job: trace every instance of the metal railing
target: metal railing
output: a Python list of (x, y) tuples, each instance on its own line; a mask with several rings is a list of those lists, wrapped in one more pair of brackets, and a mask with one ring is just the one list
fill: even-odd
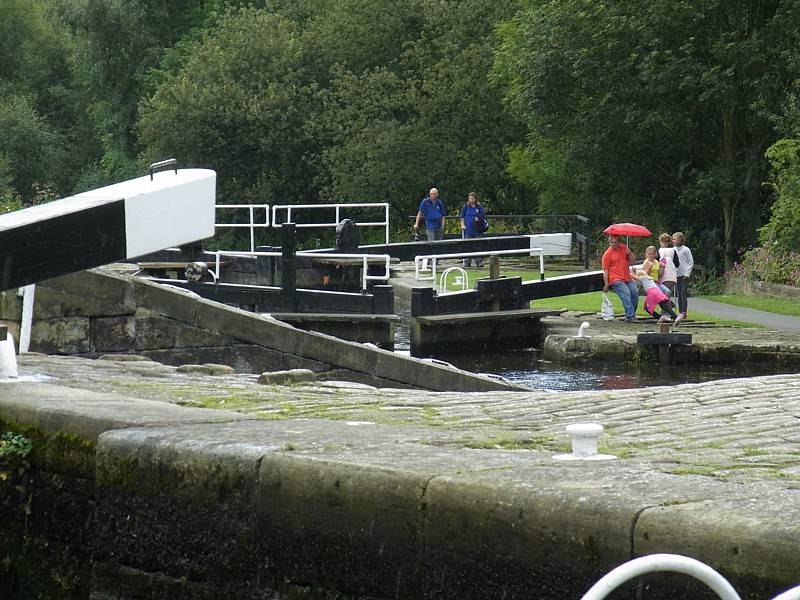
[[(332, 204), (312, 204), (290, 205), (274, 205), (272, 208), (272, 227), (276, 228), (280, 227), (283, 223), (293, 222), (293, 213), (299, 210), (320, 209), (334, 209), (335, 213), (335, 217), (333, 222), (314, 223), (295, 223), (295, 227), (300, 228), (320, 228), (335, 227), (341, 222), (341, 209), (364, 208), (384, 208), (384, 217), (383, 221), (370, 222), (368, 221), (360, 222), (356, 221), (356, 225), (360, 227), (384, 227), (385, 235), (385, 243), (389, 243), (389, 203), (334, 203)], [(278, 221), (278, 211), (286, 211), (286, 220)]]
[[(296, 257), (303, 257), (321, 259), (356, 259), (362, 261), (362, 290), (366, 290), (368, 281), (388, 281), (390, 277), (391, 256), (387, 254), (358, 254), (336, 253), (324, 253), (309, 251), (303, 251), (295, 253)], [(255, 257), (270, 257), (281, 258), (283, 253), (271, 251), (265, 252), (221, 251), (207, 252), (215, 257), (215, 266), (213, 274), (216, 282), (221, 276), (221, 269), (223, 265), (220, 257), (224, 256)], [(369, 275), (368, 270), (369, 264), (379, 264), (379, 260), (383, 262), (385, 272), (381, 275)]]
[[(630, 580), (641, 575), (659, 572), (674, 572), (688, 575), (697, 579), (714, 591), (721, 600), (741, 600), (740, 596), (726, 579), (716, 571), (707, 565), (695, 559), (681, 555), (669, 554), (653, 554), (629, 561), (611, 571), (594, 584), (581, 600), (603, 600), (612, 592), (620, 586)], [(800, 600), (800, 585), (776, 596), (773, 600)]]
[(439, 288), (439, 295), (447, 293), (447, 278), (450, 273), (455, 273), (454, 285), (461, 287), (461, 291), (466, 291), (469, 286), (469, 276), (465, 269), (461, 267), (454, 266), (448, 268), (440, 275)]
[[(423, 255), (415, 256), (415, 279), (419, 281), (432, 281), (436, 282), (436, 273), (438, 261), (444, 259), (459, 259), (479, 257), (498, 256), (527, 254), (531, 256), (539, 256), (539, 262), (540, 279), (544, 279), (544, 256), (542, 248), (533, 247), (526, 249), (521, 249), (475, 252), (468, 252), (445, 254)], [(421, 274), (421, 266), (423, 262), (431, 260), (431, 276), (425, 276)]]
[[(218, 204), (215, 209), (248, 209), (249, 221), (245, 223), (218, 223), (215, 217), (215, 229), (228, 228), (249, 228), (250, 250), (251, 252), (255, 251), (255, 230), (259, 228), (266, 229), (270, 228), (270, 204)], [(264, 218), (263, 222), (257, 221), (255, 218), (257, 210), (264, 210)]]

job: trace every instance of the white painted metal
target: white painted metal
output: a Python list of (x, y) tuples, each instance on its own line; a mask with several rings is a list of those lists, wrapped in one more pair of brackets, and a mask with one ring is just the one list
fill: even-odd
[(79, 194), (72, 198), (82, 201), (124, 199), (125, 207), (127, 258), (132, 258), (148, 253), (205, 239), (214, 236), (214, 214), (216, 183), (216, 172), (205, 169), (181, 169), (176, 172), (164, 171)]
[(439, 293), (443, 294), (447, 293), (447, 277), (451, 272), (455, 272), (459, 274), (455, 279), (455, 284), (460, 286), (462, 291), (467, 290), (469, 285), (469, 278), (467, 272), (463, 268), (455, 266), (447, 269), (440, 276), (439, 288)]
[[(385, 243), (389, 243), (389, 203), (332, 203), (330, 204), (273, 205), (272, 210), (272, 228), (279, 228), (283, 222), (289, 223), (293, 221), (293, 213), (302, 210), (334, 209), (335, 213), (334, 222), (320, 223), (295, 223), (295, 228), (321, 228), (336, 227), (341, 220), (341, 209), (358, 208), (377, 208), (379, 207), (384, 209), (384, 220), (377, 222), (355, 222), (360, 227), (367, 227), (380, 226), (384, 227), (385, 233)], [(277, 216), (278, 211), (286, 211), (286, 217), (284, 221), (278, 222)]]
[(672, 554), (654, 554), (632, 560), (614, 569), (602, 578), (583, 596), (581, 600), (603, 600), (610, 593), (624, 583), (641, 575), (657, 572), (676, 572), (692, 576), (702, 582), (718, 595), (721, 600), (742, 600), (738, 594), (728, 581), (712, 568), (697, 560), (689, 557)]
[(18, 376), (17, 362), (14, 344), (14, 339), (11, 333), (8, 332), (5, 340), (0, 341), (0, 378), (17, 378)]
[(572, 251), (572, 233), (552, 233), (548, 234), (530, 234), (532, 246), (541, 247), (543, 255), (548, 256), (569, 256)]
[(23, 298), (22, 312), (20, 328), (20, 332), (19, 353), (25, 353), (29, 352), (33, 313), (35, 289), (35, 283), (19, 288), (18, 295)]
[(800, 586), (797, 586), (778, 595), (772, 600), (800, 600)]
[[(270, 227), (270, 204), (225, 204), (223, 205), (217, 204), (216, 209), (229, 209), (248, 210), (249, 221), (246, 223), (223, 223), (215, 222), (215, 229), (228, 228), (249, 228), (250, 251), (255, 251), (255, 230), (259, 228), (265, 229)], [(263, 211), (264, 217), (263, 222), (256, 221), (256, 211)]]
[(589, 456), (597, 454), (598, 443), (598, 439), (604, 430), (602, 424), (592, 423), (584, 424), (572, 424), (567, 426), (566, 431), (571, 438), (572, 450), (573, 455), (578, 456)]
[[(432, 281), (436, 282), (436, 274), (437, 264), (439, 260), (447, 259), (480, 257), (500, 255), (513, 255), (528, 254), (532, 256), (538, 255), (540, 259), (540, 275), (543, 279), (544, 269), (544, 263), (540, 248), (531, 247), (527, 249), (520, 249), (461, 253), (443, 254), (417, 255), (414, 260), (415, 266), (415, 279), (419, 281)], [(421, 275), (422, 270), (421, 265), (429, 260), (431, 263), (431, 276), (425, 276)]]

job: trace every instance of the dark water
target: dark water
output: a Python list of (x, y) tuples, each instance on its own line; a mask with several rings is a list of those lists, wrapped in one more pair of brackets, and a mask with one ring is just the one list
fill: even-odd
[[(700, 368), (690, 368), (686, 366), (656, 365), (641, 367), (622, 364), (566, 366), (541, 360), (539, 351), (533, 348), (526, 349), (494, 351), (490, 352), (475, 351), (436, 354), (428, 357), (448, 362), (459, 368), (473, 372), (499, 375), (517, 384), (537, 390), (577, 391), (584, 390), (624, 389), (692, 383), (739, 377), (772, 374), (766, 370), (744, 372), (741, 366), (715, 366), (705, 365)], [(409, 348), (408, 314), (401, 313), (402, 321), (397, 324), (395, 331), (395, 350), (407, 353)]]
[(541, 360), (538, 351), (531, 349), (521, 350), (509, 350), (488, 354), (455, 354), (439, 355), (434, 358), (446, 361), (459, 368), (474, 372), (498, 374), (513, 382), (533, 389), (567, 391), (640, 388), (654, 386), (665, 386), (683, 383), (692, 383), (746, 376), (739, 367), (718, 367), (688, 368), (684, 366), (655, 366), (642, 368), (621, 365), (602, 365), (572, 367)]

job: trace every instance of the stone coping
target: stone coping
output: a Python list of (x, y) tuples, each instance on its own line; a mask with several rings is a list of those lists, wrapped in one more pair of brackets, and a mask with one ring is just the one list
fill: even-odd
[[(394, 583), (368, 576), (365, 569), (422, 569), (423, 575), (403, 581), (405, 597), (420, 597), (415, 586), (436, 579), (464, 597), (476, 597), (478, 588), (497, 598), (502, 588), (513, 595), (531, 584), (521, 573), (570, 573), (571, 580), (556, 577), (565, 597), (578, 597), (602, 573), (630, 557), (662, 551), (686, 554), (707, 562), (739, 585), (776, 592), (795, 583), (800, 572), (800, 478), (797, 442), (800, 438), (800, 374), (632, 390), (561, 393), (441, 393), (378, 389), (368, 386), (334, 382), (287, 386), (257, 386), (245, 375), (206, 376), (172, 373), (169, 367), (46, 356), (21, 356), (22, 377), (50, 377), (46, 382), (25, 380), (0, 384), (0, 417), (4, 421), (93, 440), (105, 466), (98, 471), (98, 484), (114, 487), (120, 474), (108, 464), (136, 464), (136, 495), (147, 496), (148, 486), (169, 472), (179, 473), (169, 493), (195, 499), (222, 484), (216, 479), (234, 467), (242, 481), (252, 480), (252, 504), (262, 522), (283, 532), (286, 550), (300, 566), (321, 559), (316, 554), (357, 538), (358, 552), (331, 556), (342, 577), (381, 597), (394, 597)], [(608, 430), (602, 449), (621, 456), (614, 462), (556, 462), (552, 455), (565, 450), (564, 425), (589, 420), (603, 423)], [(302, 542), (311, 532), (325, 542), (319, 547)], [(225, 410), (192, 408), (202, 402)], [(146, 368), (166, 376), (142, 377)]]

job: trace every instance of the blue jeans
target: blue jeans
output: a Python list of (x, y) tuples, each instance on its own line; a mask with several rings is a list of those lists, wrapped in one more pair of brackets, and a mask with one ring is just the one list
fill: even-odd
[(633, 280), (626, 282), (619, 280), (611, 284), (610, 286), (620, 299), (627, 319), (635, 318), (635, 314), (638, 307), (639, 294), (637, 285)]

